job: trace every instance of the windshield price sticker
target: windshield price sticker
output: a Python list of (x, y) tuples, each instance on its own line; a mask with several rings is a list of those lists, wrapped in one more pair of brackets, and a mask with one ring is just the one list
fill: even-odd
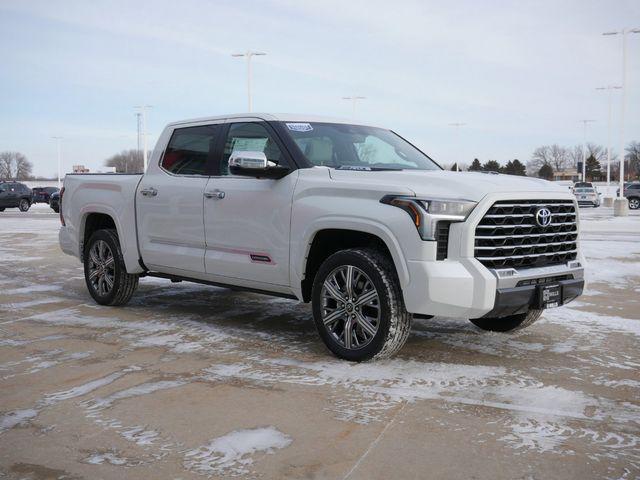
[(313, 130), (312, 126), (308, 123), (286, 123), (288, 129), (292, 131), (302, 132), (306, 132), (311, 131)]

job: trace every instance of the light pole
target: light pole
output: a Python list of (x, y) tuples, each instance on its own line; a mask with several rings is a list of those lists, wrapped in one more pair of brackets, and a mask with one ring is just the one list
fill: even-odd
[(57, 146), (57, 152), (58, 174), (58, 187), (60, 190), (61, 186), (61, 173), (62, 169), (61, 148), (61, 141), (64, 137), (57, 136), (51, 137), (56, 140)]
[[(466, 126), (466, 123), (456, 122), (452, 123), (448, 125), (451, 126), (455, 127), (456, 135), (456, 143), (459, 144), (459, 135), (460, 137), (459, 131), (459, 127)], [(456, 171), (458, 172), (460, 171), (459, 162), (460, 160), (459, 157), (455, 164), (456, 166)]]
[(595, 90), (608, 91), (608, 125), (607, 148), (607, 195), (604, 199), (603, 205), (607, 207), (613, 207), (613, 199), (610, 195), (609, 191), (610, 187), (610, 174), (611, 152), (611, 138), (612, 116), (612, 93), (614, 89), (620, 89), (623, 87), (611, 85), (604, 87), (597, 87)]
[(154, 107), (151, 105), (142, 105), (140, 106), (136, 106), (133, 108), (139, 109), (142, 117), (142, 125), (143, 147), (143, 164), (145, 173), (148, 166), (147, 141), (146, 113), (147, 109)]
[(363, 100), (367, 98), (363, 96), (352, 95), (354, 96), (350, 96), (342, 97), (343, 100), (348, 100), (352, 101), (352, 119), (354, 119), (355, 121), (356, 115), (356, 105), (358, 100)]
[(614, 202), (614, 216), (628, 216), (628, 202), (624, 196), (624, 125), (625, 115), (626, 93), (626, 84), (627, 70), (626, 66), (627, 46), (627, 35), (631, 33), (640, 33), (640, 28), (624, 29), (618, 31), (606, 32), (602, 34), (606, 36), (618, 35), (622, 35), (622, 88), (620, 116), (620, 171), (619, 196)]
[(582, 169), (581, 176), (582, 182), (586, 182), (586, 148), (587, 138), (586, 134), (587, 130), (587, 124), (595, 122), (595, 120), (585, 119), (580, 121), (583, 123), (583, 135), (582, 158)]
[(252, 112), (252, 98), (251, 83), (252, 77), (251, 60), (253, 56), (263, 56), (267, 54), (263, 52), (251, 51), (249, 50), (243, 53), (236, 53), (232, 54), (232, 57), (246, 57), (247, 63), (247, 84), (248, 106), (248, 112)]

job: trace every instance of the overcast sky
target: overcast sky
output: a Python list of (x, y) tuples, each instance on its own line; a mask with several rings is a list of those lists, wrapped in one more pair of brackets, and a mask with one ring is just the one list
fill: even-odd
[[(0, 150), (21, 150), (34, 164), (34, 174), (53, 176), (56, 169), (55, 135), (63, 136), (63, 156), (66, 170), (76, 163), (99, 169), (108, 155), (136, 146), (136, 125), (133, 106), (143, 103), (155, 105), (149, 115), (150, 149), (165, 124), (178, 119), (246, 111), (245, 63), (229, 54), (254, 48), (269, 53), (254, 60), (254, 110), (350, 117), (351, 105), (340, 97), (355, 94), (368, 97), (358, 105), (358, 118), (387, 126), (411, 140), (441, 163), (495, 159), (503, 163), (516, 157), (526, 162), (536, 146), (553, 143), (572, 145), (582, 142), (581, 118), (597, 119), (589, 128), (589, 140), (605, 144), (607, 137), (607, 99), (596, 87), (621, 82), (621, 37), (602, 37), (601, 32), (640, 26), (640, 0), (566, 1), (365, 1), (341, 0), (252, 2), (199, 0), (161, 1), (1, 1), (0, 11)], [(640, 140), (640, 34), (629, 37), (626, 139)], [(619, 94), (615, 96), (614, 147), (618, 149)], [(465, 122), (457, 137), (451, 122)]]

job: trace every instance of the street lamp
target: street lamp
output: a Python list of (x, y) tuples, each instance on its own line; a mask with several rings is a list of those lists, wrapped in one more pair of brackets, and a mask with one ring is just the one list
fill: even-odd
[(140, 110), (142, 118), (142, 125), (143, 147), (143, 163), (145, 173), (148, 166), (147, 141), (146, 115), (147, 109), (154, 107), (151, 105), (140, 105), (133, 108)]
[(60, 190), (61, 186), (61, 173), (62, 169), (61, 167), (62, 163), (61, 154), (61, 140), (64, 138), (60, 136), (55, 136), (51, 139), (55, 139), (57, 144), (57, 152), (58, 174), (58, 187)]
[(626, 66), (627, 46), (627, 35), (631, 33), (640, 33), (640, 28), (624, 29), (618, 31), (606, 32), (602, 34), (606, 36), (622, 35), (622, 88), (620, 118), (620, 171), (619, 196), (614, 202), (614, 216), (628, 216), (628, 202), (624, 196), (624, 125), (626, 97), (626, 84), (627, 70)]
[[(451, 126), (455, 127), (456, 135), (456, 143), (460, 144), (459, 143), (459, 127), (466, 126), (466, 123), (456, 122), (452, 123), (448, 125)], [(459, 172), (460, 170), (459, 163), (460, 159), (459, 157), (455, 164), (456, 166), (456, 171)]]
[(248, 106), (248, 112), (252, 112), (252, 103), (251, 80), (252, 75), (251, 64), (251, 60), (253, 56), (263, 56), (267, 53), (252, 51), (249, 50), (244, 53), (235, 53), (230, 56), (235, 57), (246, 57), (247, 61), (247, 84)]
[(614, 89), (621, 89), (621, 86), (609, 85), (605, 87), (597, 87), (596, 90), (604, 91), (604, 90), (608, 91), (608, 120), (607, 153), (607, 195), (604, 199), (604, 206), (609, 207), (613, 206), (613, 198), (609, 195), (610, 183), (610, 174), (611, 152), (611, 138), (612, 116), (612, 93)]
[(352, 102), (352, 119), (354, 119), (355, 121), (356, 113), (356, 104), (358, 100), (363, 100), (367, 98), (363, 96), (352, 95), (354, 96), (346, 96), (341, 98), (344, 100), (351, 100)]
[(583, 137), (582, 156), (582, 173), (581, 171), (582, 178), (582, 182), (586, 182), (586, 141), (587, 137), (586, 134), (587, 128), (587, 124), (595, 122), (595, 120), (586, 119), (582, 120), (584, 129)]

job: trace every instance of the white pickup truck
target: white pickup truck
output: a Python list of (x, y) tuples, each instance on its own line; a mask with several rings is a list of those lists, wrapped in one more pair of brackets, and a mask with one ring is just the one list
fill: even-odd
[(559, 306), (581, 295), (583, 288), (583, 260), (578, 245), (578, 218), (576, 200), (569, 191), (544, 180), (504, 175), (443, 171), (433, 160), (391, 130), (337, 120), (288, 115), (248, 114), (216, 117), (171, 123), (161, 133), (145, 174), (67, 174), (61, 196), (61, 229), (58, 237), (63, 251), (83, 261), (87, 287), (95, 301), (104, 305), (124, 305), (133, 295), (140, 277), (149, 276), (213, 284), (312, 302), (313, 315), (320, 335), (334, 355), (356, 361), (389, 356), (400, 349), (408, 337), (413, 317), (426, 318), (433, 316), (467, 318), (483, 330), (507, 332), (533, 324), (545, 308)]

